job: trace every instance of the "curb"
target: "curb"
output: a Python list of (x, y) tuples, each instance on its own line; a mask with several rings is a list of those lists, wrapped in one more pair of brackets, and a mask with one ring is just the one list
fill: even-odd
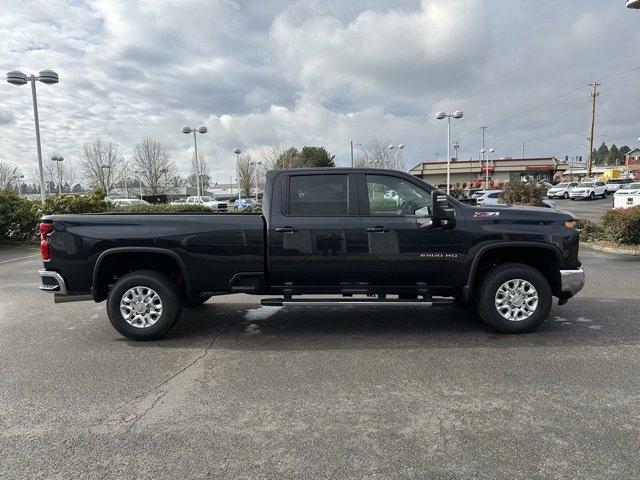
[(601, 245), (590, 242), (581, 242), (580, 246), (593, 250), (599, 251), (607, 253), (627, 255), (634, 256), (640, 256), (640, 250), (629, 249), (622, 247), (614, 247)]

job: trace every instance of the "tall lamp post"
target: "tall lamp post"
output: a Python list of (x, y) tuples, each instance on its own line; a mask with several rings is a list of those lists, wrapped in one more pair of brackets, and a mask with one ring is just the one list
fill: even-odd
[(36, 85), (35, 84), (36, 80), (46, 84), (54, 84), (59, 82), (58, 74), (50, 70), (43, 70), (37, 75), (27, 75), (19, 71), (11, 71), (6, 74), (6, 81), (15, 85), (24, 85), (28, 82), (31, 82), (31, 87), (35, 126), (38, 161), (40, 181), (40, 188), (41, 202), (44, 204), (46, 196), (44, 186), (44, 174), (41, 147), (38, 110), (37, 105)]
[(197, 144), (197, 140), (196, 133), (204, 134), (207, 133), (207, 127), (203, 126), (194, 127), (182, 126), (182, 134), (188, 134), (193, 133), (194, 143), (194, 156), (196, 171), (195, 179), (196, 181), (197, 196), (202, 196), (202, 191), (200, 187), (200, 168), (198, 160)]
[(447, 184), (446, 193), (449, 194), (450, 190), (450, 170), (451, 156), (450, 152), (451, 142), (451, 118), (459, 119), (463, 117), (463, 112), (458, 110), (450, 114), (441, 111), (437, 113), (435, 118), (439, 120), (448, 119), (447, 138)]
[(237, 147), (233, 149), (233, 153), (236, 154), (236, 176), (238, 191), (238, 200), (242, 199), (241, 198), (240, 184), (239, 165), (239, 157), (241, 153), (241, 149)]
[(50, 157), (50, 160), (56, 162), (58, 190), (58, 194), (60, 195), (62, 194), (61, 185), (61, 176), (60, 163), (65, 159), (61, 156), (59, 156), (55, 155)]
[(400, 152), (405, 148), (404, 144), (398, 144), (397, 146), (392, 144), (388, 146), (389, 151), (390, 150), (395, 150), (394, 159), (394, 169), (398, 171), (399, 163), (399, 156)]
[(254, 167), (255, 175), (254, 173), (255, 179), (255, 188), (256, 186), (255, 197), (256, 203), (258, 202), (259, 178), (259, 172), (262, 166), (262, 161), (252, 161), (248, 162)]
[(19, 175), (15, 175), (11, 177), (13, 179), (11, 180), (16, 179), (18, 184), (18, 193), (20, 197), (21, 195), (21, 185), (24, 178), (24, 175), (20, 174)]
[(102, 164), (101, 167), (104, 176), (104, 170), (107, 170), (107, 175), (103, 178), (105, 179), (106, 197), (109, 198), (110, 182), (110, 165), (106, 164)]
[(139, 189), (139, 196), (141, 200), (143, 199), (142, 186), (141, 176), (142, 172), (139, 170), (135, 170), (134, 173), (138, 177)]
[[(482, 155), (483, 160), (485, 164), (485, 189), (489, 189), (489, 164), (488, 166), (489, 159), (485, 155), (486, 152), (493, 153), (495, 152), (495, 149), (491, 148), (487, 149), (483, 148), (480, 151)], [(486, 162), (485, 160), (486, 157)]]
[(520, 158), (524, 159), (525, 157), (525, 145), (529, 142), (531, 141), (540, 139), (540, 137), (534, 137), (527, 140), (524, 140), (522, 143), (522, 157)]

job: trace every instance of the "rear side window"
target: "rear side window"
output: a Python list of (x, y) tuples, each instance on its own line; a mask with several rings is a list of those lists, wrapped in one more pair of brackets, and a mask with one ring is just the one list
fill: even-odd
[(300, 216), (310, 215), (323, 216), (348, 216), (348, 182), (347, 175), (296, 175), (289, 178), (289, 215)]
[(486, 196), (489, 198), (499, 198), (500, 194), (501, 193), (492, 193)]

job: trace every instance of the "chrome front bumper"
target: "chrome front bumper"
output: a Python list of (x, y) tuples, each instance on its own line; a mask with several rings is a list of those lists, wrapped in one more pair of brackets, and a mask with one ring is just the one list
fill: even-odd
[(576, 295), (580, 291), (581, 291), (585, 284), (585, 274), (583, 268), (572, 270), (560, 270), (561, 286), (561, 291), (565, 296), (570, 297)]

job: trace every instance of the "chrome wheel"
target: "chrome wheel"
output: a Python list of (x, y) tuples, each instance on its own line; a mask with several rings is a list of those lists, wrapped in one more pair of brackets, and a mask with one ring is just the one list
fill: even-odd
[(128, 289), (121, 298), (120, 305), (120, 311), (125, 321), (132, 326), (138, 328), (147, 328), (155, 324), (161, 316), (163, 308), (161, 299), (157, 292), (150, 288), (145, 286), (138, 286)]
[(507, 320), (516, 322), (525, 320), (531, 316), (535, 311), (538, 305), (538, 293), (534, 286), (528, 281), (521, 279), (512, 279), (502, 284), (498, 289), (495, 295), (495, 306), (499, 314)]

